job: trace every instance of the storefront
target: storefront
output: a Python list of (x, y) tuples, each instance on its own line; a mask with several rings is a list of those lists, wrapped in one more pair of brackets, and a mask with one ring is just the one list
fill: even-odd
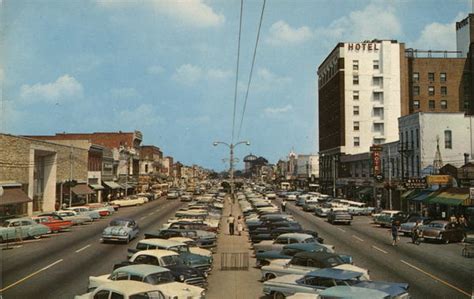
[(0, 223), (7, 219), (23, 216), (26, 216), (28, 213), (28, 209), (27, 204), (32, 201), (22, 189), (22, 184), (0, 184)]
[(112, 200), (117, 199), (120, 197), (120, 192), (122, 188), (119, 184), (113, 181), (104, 181), (103, 184), (105, 188), (104, 190), (103, 199), (104, 201), (108, 201)]
[(81, 205), (88, 204), (90, 201), (90, 196), (96, 193), (85, 183), (81, 183), (72, 187), (71, 190), (74, 196), (73, 195), (73, 200), (72, 204), (75, 205)]

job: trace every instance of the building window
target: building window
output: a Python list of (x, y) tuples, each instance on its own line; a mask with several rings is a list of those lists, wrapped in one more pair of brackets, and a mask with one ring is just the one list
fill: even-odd
[(354, 90), (353, 93), (353, 100), (357, 101), (358, 99), (359, 101), (359, 92), (358, 90)]
[(353, 70), (359, 70), (359, 61), (357, 60), (353, 60)]
[(441, 100), (440, 104), (441, 103), (440, 107), (441, 105), (441, 109), (447, 109), (448, 107), (447, 100)]
[(359, 106), (354, 106), (353, 109), (353, 115), (359, 115)]
[(373, 109), (373, 115), (377, 117), (379, 117), (383, 119), (384, 113), (384, 109), (381, 107), (376, 107), (374, 108)]
[(373, 60), (373, 68), (374, 70), (378, 70), (379, 68), (379, 60)]
[(384, 129), (384, 124), (382, 123), (375, 123), (374, 126), (374, 131), (377, 132), (382, 133), (383, 135)]
[(446, 86), (442, 86), (440, 89), (441, 95), (446, 96), (447, 94), (447, 87)]
[(416, 147), (419, 148), (419, 131), (417, 127), (416, 132)]
[(431, 82), (435, 81), (434, 80), (434, 78), (435, 74), (433, 73), (428, 73), (428, 80)]
[(451, 130), (445, 130), (444, 132), (445, 144), (445, 148), (448, 149), (452, 149), (452, 134)]
[(413, 82), (418, 82), (419, 80), (419, 73), (418, 72), (414, 72), (413, 75)]
[(376, 86), (380, 86), (378, 87), (382, 86), (383, 80), (383, 78), (381, 77), (374, 77), (373, 80), (373, 85)]
[(464, 109), (465, 111), (469, 110), (469, 100), (465, 100), (464, 103)]
[(358, 75), (354, 75), (353, 78), (353, 83), (354, 85), (358, 85), (359, 83), (359, 76)]
[(413, 86), (413, 95), (416, 96), (420, 95), (420, 87), (418, 86)]
[(420, 161), (419, 156), (416, 156), (416, 171), (418, 178), (420, 175)]
[(429, 86), (428, 89), (428, 95), (430, 96), (434, 96), (435, 94), (435, 90), (434, 86)]
[(420, 101), (418, 100), (414, 100), (413, 103), (413, 109), (416, 110), (420, 109)]
[(374, 92), (374, 100), (377, 101), (383, 101), (383, 93), (381, 92)]
[(440, 81), (442, 82), (446, 82), (447, 78), (446, 73), (440, 73)]
[(145, 173), (148, 173), (148, 164), (145, 164)]
[(435, 101), (433, 100), (429, 100), (429, 108), (430, 110), (434, 110), (435, 108)]
[(358, 137), (354, 137), (353, 142), (354, 146), (356, 147), (360, 146), (360, 138)]
[(359, 131), (360, 127), (360, 123), (357, 121), (356, 120), (353, 124), (353, 130), (355, 131)]

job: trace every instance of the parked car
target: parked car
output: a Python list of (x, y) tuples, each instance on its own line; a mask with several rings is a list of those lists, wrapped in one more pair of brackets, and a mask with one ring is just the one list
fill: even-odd
[(115, 218), (110, 222), (109, 226), (104, 229), (102, 233), (102, 241), (105, 242), (112, 241), (116, 241), (128, 243), (137, 236), (139, 231), (139, 227), (137, 223), (133, 219), (129, 218)]
[(76, 299), (90, 299), (109, 298), (132, 299), (142, 298), (185, 299), (191, 298), (194, 299), (200, 299), (205, 297), (203, 293), (196, 294), (197, 290), (189, 288), (182, 288), (181, 286), (177, 288), (173, 285), (164, 284), (154, 285), (138, 281), (128, 280), (129, 281), (120, 280), (104, 284), (98, 287), (92, 292), (73, 297)]
[(93, 220), (97, 220), (101, 218), (101, 216), (99, 212), (94, 210), (92, 210), (88, 207), (82, 206), (79, 206), (75, 207), (71, 207), (67, 208), (67, 210), (71, 210), (76, 212), (79, 215), (83, 215), (91, 217)]
[(190, 252), (196, 254), (208, 257), (212, 257), (212, 251), (198, 247), (196, 241), (192, 240), (194, 239), (183, 237), (172, 237), (167, 240), (172, 240), (184, 243), (189, 246), (188, 247)]
[(419, 221), (420, 225), (424, 225), (428, 224), (431, 220), (431, 219), (427, 217), (418, 216), (415, 216), (411, 217), (405, 222), (400, 225), (400, 227), (399, 232), (405, 235), (411, 236), (412, 234), (413, 228), (414, 228), (417, 221)]
[(10, 240), (31, 238), (38, 239), (43, 235), (51, 233), (50, 228), (44, 225), (36, 223), (36, 222), (29, 218), (12, 218), (14, 219), (9, 219), (3, 222), (2, 226), (0, 228), (0, 242), (6, 241)]
[(459, 224), (451, 223), (448, 221), (439, 220), (435, 220), (430, 222), (430, 223), (421, 227), (422, 235), (424, 240), (437, 240), (447, 244), (447, 243), (452, 242), (460, 242), (464, 239), (464, 235), (463, 228), (458, 225)]
[(62, 230), (69, 229), (73, 225), (72, 221), (56, 219), (51, 216), (34, 216), (36, 217), (32, 217), (32, 218), (36, 223), (44, 225), (50, 228), (51, 232), (58, 232)]
[(196, 285), (202, 287), (206, 287), (207, 285), (206, 279), (207, 273), (197, 269), (185, 265), (177, 252), (166, 250), (144, 250), (136, 253), (128, 260), (118, 264), (114, 265), (114, 270), (121, 267), (136, 264), (146, 264), (164, 267), (170, 270), (176, 281), (187, 283), (191, 285)]
[(132, 206), (136, 206), (141, 205), (145, 203), (147, 199), (145, 197), (131, 196), (130, 197), (121, 199), (117, 199), (110, 202), (111, 204), (116, 205), (120, 207)]
[(321, 206), (316, 207), (314, 211), (315, 215), (321, 217), (327, 217), (328, 213), (330, 212), (331, 208), (330, 206), (323, 205), (319, 205)]
[(211, 248), (217, 246), (217, 237), (216, 233), (206, 231), (190, 229), (162, 229), (157, 232), (153, 232), (145, 233), (145, 239), (152, 238), (158, 238), (167, 239), (173, 237), (187, 237), (195, 240), (197, 246), (204, 248)]
[(353, 218), (352, 216), (347, 210), (333, 209), (327, 215), (327, 221), (332, 224), (337, 223), (344, 223), (350, 225)]
[(315, 211), (318, 206), (318, 204), (316, 203), (308, 203), (308, 202), (304, 204), (302, 209), (304, 210), (302, 211), (311, 212), (315, 212)]
[(169, 191), (167, 194), (167, 199), (170, 200), (178, 199), (179, 197), (179, 193), (176, 191)]
[(105, 217), (110, 215), (114, 213), (116, 211), (114, 207), (110, 205), (99, 203), (93, 203), (86, 206), (90, 208), (90, 209), (99, 212), (99, 213), (101, 217)]
[[(266, 240), (256, 244), (254, 244), (254, 249), (256, 253), (265, 251), (274, 250), (280, 250), (286, 245), (296, 243), (318, 243), (316, 239), (311, 235), (307, 234), (295, 233), (286, 233), (288, 234), (283, 234), (279, 236), (273, 241)], [(323, 245), (326, 246), (328, 245)]]
[(84, 224), (89, 222), (93, 222), (93, 220), (90, 216), (77, 214), (75, 211), (69, 210), (60, 210), (55, 212), (53, 212), (65, 220), (69, 220), (72, 221), (73, 225), (75, 225)]
[[(358, 286), (355, 287), (351, 286), (334, 286), (321, 291), (319, 294), (318, 299), (335, 299), (358, 298), (383, 299), (388, 299), (393, 297), (389, 294), (378, 289), (366, 288)], [(298, 299), (291, 296), (287, 299)], [(407, 297), (401, 296), (397, 298), (405, 298)]]
[(361, 279), (367, 280), (370, 279), (368, 272), (368, 270), (347, 263), (339, 256), (337, 254), (318, 251), (320, 252), (301, 252), (294, 255), (291, 260), (283, 259), (278, 259), (274, 260), (268, 265), (261, 268), (262, 281), (285, 275), (294, 274), (304, 274), (316, 269), (333, 268), (358, 272), (362, 273)]

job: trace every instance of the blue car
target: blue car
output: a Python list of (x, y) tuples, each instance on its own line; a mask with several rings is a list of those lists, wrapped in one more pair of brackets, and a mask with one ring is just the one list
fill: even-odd
[(116, 241), (128, 243), (138, 235), (139, 231), (139, 227), (137, 223), (133, 219), (129, 218), (115, 218), (110, 222), (109, 226), (105, 228), (102, 234), (102, 240), (104, 243), (110, 241)]

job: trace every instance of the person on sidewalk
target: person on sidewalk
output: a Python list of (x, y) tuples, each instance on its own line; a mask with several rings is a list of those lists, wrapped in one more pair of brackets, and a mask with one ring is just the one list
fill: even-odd
[(281, 204), (281, 208), (282, 212), (285, 212), (286, 210), (286, 200), (283, 200)]
[(227, 219), (227, 222), (229, 226), (229, 233), (230, 235), (234, 235), (234, 229), (235, 219), (233, 215), (231, 214), (230, 213)]
[(398, 232), (399, 229), (396, 222), (394, 221), (392, 221), (391, 230), (390, 230), (392, 237), (392, 246), (397, 246), (397, 243), (399, 239)]
[(238, 234), (240, 237), (243, 231), (243, 221), (242, 216), (238, 216), (237, 223), (237, 228)]

